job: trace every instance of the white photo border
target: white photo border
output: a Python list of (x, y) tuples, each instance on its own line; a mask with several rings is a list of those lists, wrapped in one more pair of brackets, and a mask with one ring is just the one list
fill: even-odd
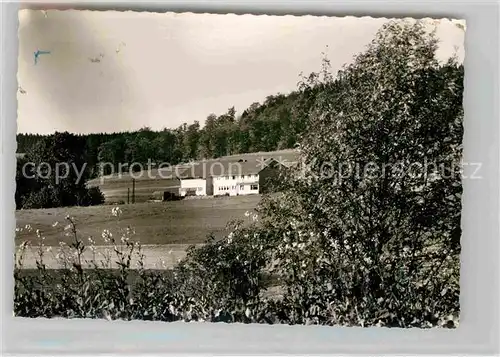
[[(19, 2), (1, 3), (1, 106), (0, 220), (2, 263), (1, 293), (2, 353), (14, 354), (52, 355), (59, 354), (156, 354), (255, 355), (320, 355), (417, 355), (422, 354), (499, 355), (499, 294), (499, 197), (499, 102), (500, 97), (499, 82), (499, 29), (500, 7), (498, 1), (346, 1), (214, 1), (108, 2), (104, 5), (97, 2), (75, 3), (51, 2), (69, 8), (81, 9), (162, 12), (200, 12), (245, 14), (356, 16), (389, 17), (442, 18), (465, 19), (467, 24), (465, 48), (464, 139), (464, 162), (482, 162), (482, 180), (464, 180), (462, 225), (463, 231), (461, 261), (461, 306), (460, 327), (454, 330), (438, 329), (423, 330), (419, 329), (355, 328), (307, 326), (149, 322), (137, 321), (131, 322), (96, 320), (28, 319), (12, 317), (14, 231), (15, 227), (15, 171), (17, 93), (18, 17)], [(25, 7), (44, 7), (39, 0)]]

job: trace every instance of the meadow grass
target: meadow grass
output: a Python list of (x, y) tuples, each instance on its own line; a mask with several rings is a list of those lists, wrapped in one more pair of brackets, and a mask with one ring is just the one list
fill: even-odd
[[(260, 195), (198, 199), (188, 199), (180, 201), (151, 203), (147, 202), (120, 206), (122, 213), (119, 224), (121, 228), (132, 227), (135, 231), (135, 240), (143, 245), (154, 244), (162, 245), (169, 244), (195, 244), (202, 243), (211, 232), (218, 238), (224, 234), (227, 223), (234, 219), (241, 219), (247, 211), (251, 211), (255, 209), (260, 200)], [(46, 246), (57, 246), (62, 242), (68, 243), (71, 239), (61, 234), (65, 223), (65, 218), (68, 214), (73, 217), (79, 228), (79, 233), (84, 237), (93, 237), (96, 241), (96, 245), (105, 244), (98, 239), (104, 228), (115, 229), (118, 224), (113, 218), (109, 204), (100, 206), (23, 210), (16, 211), (17, 226), (21, 228), (29, 225), (43, 232)], [(16, 233), (15, 242), (17, 246), (26, 241), (36, 244), (36, 236), (26, 230), (21, 230)], [(61, 224), (55, 225), (56, 221)]]

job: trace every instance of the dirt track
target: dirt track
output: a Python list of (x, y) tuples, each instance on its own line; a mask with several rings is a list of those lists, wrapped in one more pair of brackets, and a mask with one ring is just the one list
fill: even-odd
[[(182, 259), (186, 256), (186, 250), (190, 245), (175, 244), (170, 245), (147, 245), (142, 247), (142, 253), (144, 256), (143, 262), (146, 269), (171, 269)], [(117, 255), (114, 251), (112, 246), (96, 246), (94, 252), (87, 248), (82, 257), (82, 262), (86, 269), (93, 267), (89, 261), (94, 261), (100, 266), (104, 266), (108, 268), (118, 268), (115, 262), (117, 259)], [(57, 259), (57, 255), (62, 253), (59, 247), (45, 247), (43, 261), (47, 268), (52, 269), (64, 268), (60, 259)], [(39, 258), (38, 247), (30, 247), (26, 249), (22, 266), (23, 269), (36, 269), (36, 260)], [(135, 251), (132, 254), (131, 268), (137, 268), (138, 255)], [(62, 251), (68, 258), (71, 254), (68, 249)], [(107, 262), (112, 262), (110, 267)], [(118, 250), (123, 249), (119, 245)], [(70, 258), (75, 260), (75, 257)]]

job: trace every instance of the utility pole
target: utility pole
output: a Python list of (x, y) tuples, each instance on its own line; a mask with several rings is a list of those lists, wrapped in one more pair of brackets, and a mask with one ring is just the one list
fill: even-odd
[(127, 204), (131, 203), (130, 202), (130, 187), (128, 187), (127, 190)]
[(136, 203), (135, 202), (135, 178), (132, 178), (132, 204)]

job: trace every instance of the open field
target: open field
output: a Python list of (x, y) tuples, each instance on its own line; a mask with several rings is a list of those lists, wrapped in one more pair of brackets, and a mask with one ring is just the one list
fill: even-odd
[[(107, 180), (103, 180), (102, 184), (97, 180), (90, 181), (88, 186), (99, 186), (99, 187), (104, 195), (106, 203), (126, 203), (128, 199), (132, 203), (132, 179), (126, 176), (121, 179)], [(135, 191), (135, 203), (143, 203), (155, 197), (155, 193), (162, 192), (168, 187), (180, 185), (180, 181), (175, 179), (168, 179), (154, 178), (150, 179), (143, 178), (136, 180)]]
[[(180, 201), (151, 203), (141, 203), (119, 206), (123, 212), (120, 218), (113, 217), (111, 211), (113, 206), (107, 205), (87, 207), (73, 207), (48, 209), (20, 210), (16, 211), (17, 227), (24, 227), (29, 224), (34, 229), (31, 233), (24, 230), (16, 233), (15, 242), (17, 246), (24, 241), (28, 241), (34, 245), (39, 244), (34, 230), (39, 229), (45, 237), (44, 245), (49, 246), (58, 246), (61, 241), (68, 243), (73, 239), (64, 235), (64, 228), (67, 223), (64, 216), (69, 215), (73, 217), (80, 235), (87, 242), (87, 237), (92, 236), (98, 246), (106, 244), (101, 236), (104, 229), (110, 230), (119, 240), (120, 232), (129, 227), (137, 233), (131, 238), (145, 245), (188, 244), (202, 243), (212, 231), (217, 238), (222, 235), (228, 222), (234, 219), (247, 219), (244, 212), (254, 210), (260, 200), (260, 195), (245, 196), (196, 199), (188, 199)], [(56, 222), (60, 222), (56, 227), (52, 226)]]

